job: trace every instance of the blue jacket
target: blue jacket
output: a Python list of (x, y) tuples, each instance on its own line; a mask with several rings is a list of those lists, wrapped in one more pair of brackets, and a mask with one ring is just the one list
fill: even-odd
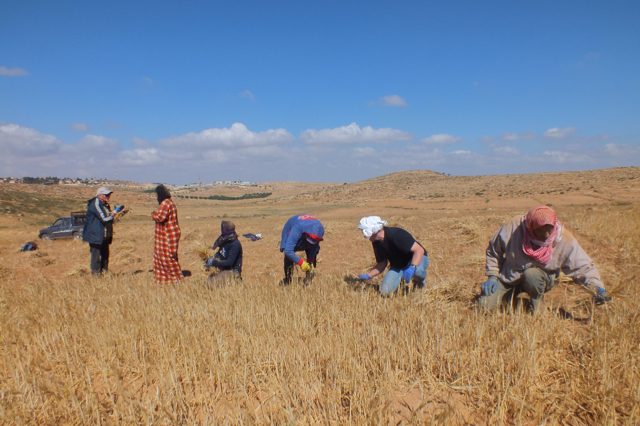
[(113, 225), (113, 217), (110, 211), (109, 206), (101, 201), (96, 196), (88, 201), (87, 205), (86, 222), (83, 229), (83, 240), (91, 244), (101, 244), (105, 241), (110, 244), (112, 239)]
[(301, 237), (314, 236), (322, 239), (324, 235), (324, 228), (321, 222), (313, 216), (309, 215), (295, 215), (288, 219), (283, 228), (280, 243), (280, 249), (289, 259), (295, 263), (298, 263), (301, 258), (295, 254), (295, 249)]

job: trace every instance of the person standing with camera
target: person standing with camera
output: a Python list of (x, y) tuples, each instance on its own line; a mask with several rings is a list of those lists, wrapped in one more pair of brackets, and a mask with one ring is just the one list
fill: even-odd
[(86, 221), (83, 230), (83, 240), (89, 244), (90, 250), (90, 266), (91, 272), (95, 277), (108, 272), (109, 260), (109, 246), (112, 242), (113, 238), (113, 225), (116, 214), (112, 212), (109, 203), (110, 198), (113, 191), (106, 187), (101, 187), (96, 191), (96, 196), (87, 201), (87, 206)]

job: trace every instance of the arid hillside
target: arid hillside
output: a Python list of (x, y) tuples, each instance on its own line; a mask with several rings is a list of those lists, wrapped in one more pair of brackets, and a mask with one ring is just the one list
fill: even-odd
[[(151, 273), (154, 225), (149, 216), (158, 204), (148, 187), (122, 183), (113, 185), (112, 203), (127, 205), (132, 211), (115, 225), (109, 275), (98, 279), (90, 277), (88, 245), (76, 240), (38, 241), (38, 230), (71, 211), (83, 210), (96, 189), (84, 186), (0, 184), (0, 424), (89, 424), (106, 423), (201, 424), (237, 423), (424, 424), (639, 424), (640, 414), (640, 167), (578, 172), (467, 177), (449, 176), (428, 171), (401, 172), (355, 183), (265, 183), (257, 186), (174, 191), (181, 227), (180, 264), (190, 275), (178, 286), (157, 286)], [(547, 295), (544, 311), (535, 317), (524, 312), (478, 313), (473, 304), (483, 278), (486, 243), (502, 222), (537, 204), (550, 204), (596, 263), (614, 302), (595, 307), (589, 292), (565, 279)], [(427, 249), (431, 260), (427, 288), (381, 299), (375, 286), (354, 285), (351, 278), (374, 264), (371, 246), (356, 227), (360, 217), (374, 214), (410, 231)], [(289, 216), (301, 213), (316, 214), (326, 226), (315, 281), (306, 288), (301, 281), (281, 288), (282, 254), (277, 250), (282, 226)], [(255, 242), (242, 238), (245, 259), (242, 284), (208, 289), (200, 255), (216, 239), (222, 219), (235, 221), (238, 233), (262, 233), (263, 239)], [(236, 197), (253, 193), (271, 193), (263, 198), (231, 200), (193, 198), (221, 195)], [(38, 243), (37, 251), (18, 252), (27, 240)]]

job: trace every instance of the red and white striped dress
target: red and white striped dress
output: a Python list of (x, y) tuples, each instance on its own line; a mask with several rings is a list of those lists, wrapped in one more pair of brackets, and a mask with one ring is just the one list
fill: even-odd
[(153, 260), (153, 268), (156, 281), (160, 283), (176, 283), (180, 281), (182, 277), (181, 267), (178, 262), (178, 247), (181, 234), (178, 219), (177, 209), (171, 198), (166, 198), (159, 206), (157, 210), (152, 213), (152, 219), (156, 222), (155, 227), (155, 244)]

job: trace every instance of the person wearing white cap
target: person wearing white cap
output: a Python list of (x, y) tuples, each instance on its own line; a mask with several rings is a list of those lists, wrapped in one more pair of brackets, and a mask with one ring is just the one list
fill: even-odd
[(92, 274), (99, 275), (108, 271), (109, 257), (109, 245), (111, 244), (113, 235), (113, 224), (115, 216), (111, 211), (109, 200), (113, 191), (106, 187), (101, 187), (96, 191), (96, 196), (87, 201), (87, 206), (86, 221), (83, 230), (83, 240), (89, 243), (90, 249), (90, 267)]
[(425, 288), (429, 261), (427, 250), (407, 231), (398, 227), (388, 227), (386, 221), (377, 216), (370, 216), (361, 218), (358, 228), (362, 231), (365, 238), (369, 239), (372, 243), (374, 253), (377, 263), (371, 270), (358, 276), (360, 280), (367, 281), (384, 272), (388, 265), (390, 266), (382, 281), (379, 290), (381, 294), (386, 296), (395, 292), (403, 279), (407, 285), (412, 281), (415, 288)]

